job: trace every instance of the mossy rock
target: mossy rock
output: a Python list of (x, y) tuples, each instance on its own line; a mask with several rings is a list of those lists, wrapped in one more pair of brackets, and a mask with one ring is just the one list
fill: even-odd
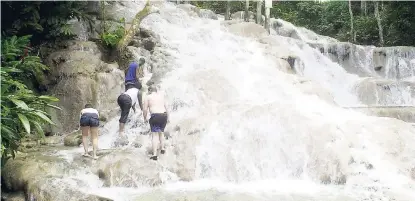
[(76, 201), (97, 201), (101, 200), (97, 197), (89, 194), (85, 192), (81, 191), (82, 187), (86, 187), (88, 185), (84, 181), (77, 179), (73, 178), (69, 179), (61, 176), (56, 176), (48, 175), (48, 176), (31, 181), (28, 185), (27, 190), (27, 194), (36, 200), (40, 200), (51, 201), (55, 200)]
[(61, 136), (48, 136), (40, 140), (40, 144), (43, 145), (57, 145), (61, 143), (62, 142), (62, 138), (64, 137)]
[(79, 131), (76, 131), (65, 136), (64, 139), (64, 145), (67, 146), (79, 146), (82, 142), (82, 135), (81, 130), (77, 130)]
[(70, 165), (64, 160), (54, 156), (47, 156), (39, 154), (33, 154), (33, 153), (26, 156), (21, 156), (14, 159), (10, 159), (7, 161), (2, 169), (2, 181), (6, 189), (13, 191), (25, 190), (29, 182), (34, 180), (36, 178), (42, 178), (48, 174), (61, 174), (67, 171), (67, 169)]
[(18, 192), (8, 193), (2, 192), (2, 198), (0, 199), (7, 201), (24, 201), (26, 200), (24, 192), (20, 191)]

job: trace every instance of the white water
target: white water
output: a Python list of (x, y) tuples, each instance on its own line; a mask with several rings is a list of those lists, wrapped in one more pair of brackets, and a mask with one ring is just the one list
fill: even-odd
[[(227, 32), (218, 21), (189, 17), (186, 12), (177, 9), (171, 4), (163, 4), (160, 15), (152, 15), (143, 21), (143, 25), (159, 34), (166, 51), (172, 55), (171, 66), (174, 70), (167, 74), (161, 85), (171, 106), (174, 102), (186, 103), (178, 111), (171, 114), (171, 125), (179, 124), (183, 119), (199, 118), (205, 130), (200, 133), (200, 142), (197, 146), (196, 180), (191, 182), (172, 182), (160, 187), (163, 191), (197, 191), (215, 189), (226, 192), (236, 193), (240, 192), (271, 197), (269, 200), (279, 199), (278, 195), (292, 195), (288, 200), (329, 198), (348, 200), (415, 200), (414, 183), (409, 176), (409, 171), (415, 164), (415, 129), (408, 124), (396, 120), (372, 117), (342, 109), (323, 100), (318, 96), (304, 94), (295, 84), (299, 78), (295, 75), (286, 74), (278, 70), (275, 58), (265, 56), (263, 47), (253, 39), (240, 37)], [(358, 104), (350, 88), (358, 78), (354, 75), (347, 74), (344, 69), (310, 47), (300, 42), (273, 36), (285, 49), (278, 49), (274, 51), (292, 51), (303, 60), (301, 75), (320, 82), (322, 86), (330, 90), (338, 104)], [(111, 197), (117, 200), (130, 200), (143, 193), (155, 190), (150, 188), (129, 189), (120, 187), (102, 188), (92, 181), (95, 194)], [(99, 140), (100, 148), (110, 147), (118, 128), (117, 123), (119, 117), (115, 117), (102, 132), (108, 132)], [(133, 119), (127, 126), (130, 138), (147, 128), (142, 127), (132, 128), (143, 123), (141, 114), (134, 114), (129, 117)], [(347, 180), (346, 185), (319, 185), (320, 178), (326, 177), (333, 181), (340, 179), (345, 176)], [(373, 169), (365, 168), (365, 164), (373, 164)], [(349, 164), (352, 158), (355, 163)]]
[[(278, 33), (285, 36), (299, 39), (312, 45), (333, 61), (341, 65), (349, 73), (355, 74), (364, 77), (368, 77), (377, 78), (371, 81), (380, 87), (376, 88), (365, 89), (366, 80), (362, 78), (360, 83), (357, 79), (354, 83), (360, 97), (370, 94), (377, 94), (375, 103), (369, 101), (365, 98), (361, 98), (362, 103), (374, 106), (415, 106), (415, 100), (412, 94), (414, 90), (413, 83), (415, 76), (415, 47), (388, 47), (362, 46), (340, 41), (324, 36), (318, 35), (311, 31), (300, 27), (296, 27), (290, 23), (279, 19), (275, 20), (271, 19), (271, 22)], [(325, 79), (318, 79), (320, 83)], [(360, 105), (347, 105), (351, 107)], [(345, 105), (344, 100), (340, 105)], [(335, 76), (337, 80), (340, 76)], [(353, 82), (346, 81), (350, 84)], [(383, 88), (391, 88), (391, 90)]]

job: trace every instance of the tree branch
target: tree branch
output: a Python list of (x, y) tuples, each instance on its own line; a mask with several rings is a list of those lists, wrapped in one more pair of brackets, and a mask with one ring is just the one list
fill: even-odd
[(126, 46), (127, 46), (134, 36), (139, 28), (141, 21), (149, 15), (153, 13), (159, 13), (159, 11), (151, 11), (150, 7), (149, 0), (147, 0), (145, 7), (135, 15), (134, 19), (131, 26), (124, 36), (121, 39), (118, 43), (117, 46), (117, 52), (122, 52)]

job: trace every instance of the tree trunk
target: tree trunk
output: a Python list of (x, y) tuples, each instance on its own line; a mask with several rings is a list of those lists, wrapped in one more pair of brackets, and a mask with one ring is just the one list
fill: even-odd
[(158, 13), (158, 11), (154, 12), (150, 11), (150, 7), (149, 0), (147, 0), (145, 7), (140, 11), (136, 14), (129, 29), (126, 33), (121, 39), (118, 43), (116, 49), (118, 53), (121, 53), (124, 49), (131, 41), (131, 40), (136, 33), (136, 32), (139, 28), (141, 22), (144, 18), (153, 13)]
[(367, 2), (364, 0), (362, 0), (361, 3), (361, 11), (363, 11), (365, 17), (366, 15), (367, 17)]
[(270, 35), (270, 8), (265, 8), (265, 28)]
[(230, 0), (227, 0), (226, 8), (225, 19), (226, 20), (230, 20), (230, 9), (231, 5), (229, 4), (231, 4)]
[(355, 40), (354, 27), (353, 13), (351, 4), (351, 0), (349, 0), (349, 10), (351, 25), (350, 36), (350, 40), (353, 42), (357, 41)]
[(249, 0), (246, 0), (245, 9), (244, 16), (245, 22), (249, 22)]
[(375, 3), (375, 7), (374, 11), (375, 17), (377, 21), (379, 33), (379, 45), (382, 46), (384, 45), (383, 33), (383, 29), (381, 21), (381, 17), (379, 11), (379, 3), (377, 0)]
[(256, 22), (257, 24), (261, 24), (262, 18), (262, 11), (261, 13), (262, 9), (262, 0), (257, 0), (257, 4), (256, 15)]
[(107, 27), (106, 24), (107, 26), (105, 15), (106, 17), (106, 13), (105, 10), (106, 12), (105, 5), (105, 0), (101, 1), (100, 0), (101, 12), (101, 16), (102, 22), (100, 24), (102, 32), (103, 33), (105, 33), (107, 31)]

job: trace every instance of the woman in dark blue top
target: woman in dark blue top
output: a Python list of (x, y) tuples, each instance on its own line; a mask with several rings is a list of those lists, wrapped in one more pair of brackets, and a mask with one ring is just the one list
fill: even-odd
[[(138, 79), (138, 78), (140, 75), (140, 71), (143, 71), (143, 67), (142, 67), (145, 62), (145, 60), (144, 58), (140, 58), (139, 60), (139, 64), (138, 64), (135, 62), (130, 63), (125, 76), (125, 91), (126, 91), (131, 88), (136, 88), (140, 90), (141, 90), (142, 86)], [(139, 93), (139, 100), (138, 100), (141, 111), (142, 109), (142, 96), (140, 92)], [(133, 109), (135, 109), (135, 105), (133, 105)], [(141, 70), (140, 68), (141, 65)]]

